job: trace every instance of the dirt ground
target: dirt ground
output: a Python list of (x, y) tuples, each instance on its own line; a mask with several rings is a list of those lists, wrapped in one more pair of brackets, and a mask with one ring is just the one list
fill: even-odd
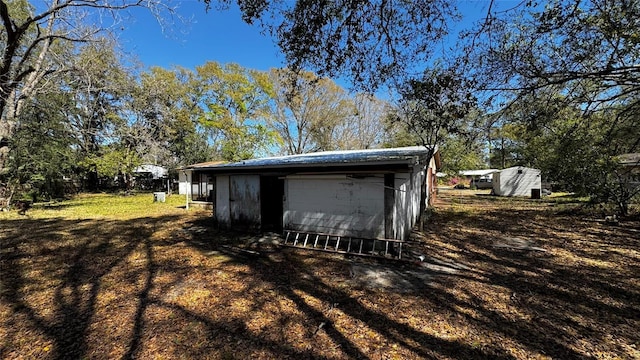
[(132, 359), (473, 359), (639, 359), (640, 351), (640, 222), (631, 220), (609, 225), (599, 214), (571, 201), (504, 199), (466, 191), (441, 191), (438, 201), (422, 232), (416, 230), (411, 241), (412, 261), (382, 261), (277, 247), (278, 237), (270, 233), (260, 237), (215, 231), (207, 213), (182, 210), (158, 216), (123, 219), (68, 219), (52, 215), (49, 219), (14, 218), (0, 220), (0, 358), (13, 359)]

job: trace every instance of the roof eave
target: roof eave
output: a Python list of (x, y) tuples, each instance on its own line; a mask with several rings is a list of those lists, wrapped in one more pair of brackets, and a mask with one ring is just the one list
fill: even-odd
[(409, 159), (402, 161), (380, 161), (358, 162), (342, 162), (322, 163), (300, 164), (276, 164), (254, 165), (230, 165), (190, 168), (190, 170), (204, 170), (220, 172), (228, 171), (231, 172), (239, 170), (254, 170), (258, 171), (262, 170), (285, 169), (289, 170), (294, 169), (319, 168), (352, 168), (378, 166), (405, 166), (409, 167), (417, 165), (422, 162), (418, 159)]

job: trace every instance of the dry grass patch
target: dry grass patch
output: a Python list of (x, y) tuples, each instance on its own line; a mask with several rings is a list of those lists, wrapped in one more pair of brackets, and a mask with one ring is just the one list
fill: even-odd
[[(639, 358), (640, 323), (639, 240), (640, 223), (630, 221), (613, 227), (591, 219), (556, 211), (552, 203), (443, 193), (426, 232), (415, 234), (413, 250), (425, 256), (425, 262), (387, 263), (279, 248), (263, 244), (256, 248), (255, 238), (212, 230), (209, 213), (179, 209), (180, 198), (169, 204), (152, 204), (149, 196), (135, 200), (108, 196), (85, 196), (60, 208), (36, 209), (24, 216), (1, 214), (0, 253), (0, 357), (13, 359), (32, 358), (118, 358), (225, 359), (466, 358), (517, 359), (544, 358)], [(365, 276), (383, 273), (411, 284), (402, 287), (372, 286)]]

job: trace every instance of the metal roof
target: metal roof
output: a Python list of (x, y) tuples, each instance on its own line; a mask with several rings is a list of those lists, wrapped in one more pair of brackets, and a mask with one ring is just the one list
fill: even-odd
[(168, 173), (167, 169), (161, 166), (150, 164), (144, 164), (134, 169), (134, 173), (148, 173), (152, 174), (153, 179), (157, 179), (161, 178), (166, 177)]
[(497, 169), (483, 169), (481, 170), (464, 170), (459, 172), (460, 175), (467, 176), (482, 176), (489, 175), (500, 171)]
[[(423, 146), (377, 149), (332, 151), (254, 159), (231, 163), (206, 164), (196, 164), (185, 167), (185, 169), (202, 170), (218, 170), (263, 169), (288, 168), (356, 166), (361, 165), (389, 165), (416, 164), (420, 162), (424, 162), (429, 153), (429, 149)], [(434, 154), (437, 150), (437, 146), (433, 146)]]

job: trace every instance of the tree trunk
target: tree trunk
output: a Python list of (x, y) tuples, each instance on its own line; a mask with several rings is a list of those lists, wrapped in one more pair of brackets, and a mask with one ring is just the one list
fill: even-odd
[(506, 164), (505, 157), (504, 141), (504, 137), (502, 135), (501, 140), (501, 168), (504, 169), (505, 167), (505, 162)]
[(10, 149), (11, 138), (12, 138), (15, 128), (16, 123), (12, 120), (4, 119), (0, 119), (0, 175), (4, 175), (8, 170), (7, 166), (8, 164)]

